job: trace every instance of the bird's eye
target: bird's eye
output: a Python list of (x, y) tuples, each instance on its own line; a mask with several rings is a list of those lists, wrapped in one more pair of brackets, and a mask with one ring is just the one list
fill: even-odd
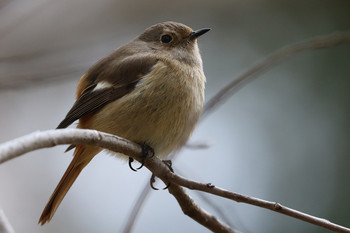
[(169, 35), (165, 34), (166, 35), (162, 35), (161, 38), (161, 42), (163, 43), (167, 43), (171, 42), (173, 38)]

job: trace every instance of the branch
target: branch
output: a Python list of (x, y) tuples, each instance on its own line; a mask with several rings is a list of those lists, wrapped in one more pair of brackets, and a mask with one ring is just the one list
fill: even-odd
[[(185, 214), (193, 219), (199, 223), (203, 225), (202, 222), (208, 223), (206, 227), (212, 231), (218, 233), (222, 233), (229, 232), (234, 233), (237, 231), (231, 230), (229, 226), (221, 222), (212, 215), (207, 212), (204, 210), (197, 204), (194, 201), (189, 195), (187, 195), (183, 188), (180, 186), (175, 184), (171, 184), (168, 189), (171, 194), (175, 197), (184, 213)], [(167, 183), (163, 178), (162, 180), (166, 183)], [(200, 214), (197, 213), (202, 213)]]
[(311, 215), (286, 207), (276, 202), (267, 201), (253, 197), (246, 196), (238, 193), (231, 192), (227, 190), (220, 188), (216, 187), (210, 183), (202, 183), (187, 179), (178, 175), (174, 173), (168, 173), (166, 179), (171, 182), (193, 190), (197, 190), (213, 194), (214, 195), (226, 198), (237, 202), (241, 202), (264, 208), (307, 222), (320, 226), (333, 231), (338, 232), (350, 233), (350, 229), (333, 223), (328, 220), (321, 218), (315, 217)]
[(15, 233), (15, 232), (5, 215), (3, 211), (3, 210), (0, 209), (0, 233)]
[[(71, 129), (60, 129), (58, 130), (52, 130), (41, 132), (37, 132), (18, 138), (0, 145), (0, 164), (10, 160), (28, 152), (42, 148), (51, 147), (62, 144), (84, 144), (93, 145), (130, 156), (139, 161), (142, 161), (142, 150), (140, 146), (135, 143), (117, 136), (93, 130)], [(183, 188), (175, 184), (172, 184), (168, 191), (175, 197), (185, 214), (207, 228), (215, 232), (232, 233), (236, 233), (228, 226), (215, 218), (195, 203), (193, 199), (188, 195), (186, 193)], [(171, 173), (168, 167), (159, 159), (155, 156), (146, 159), (145, 166), (166, 183), (166, 173)]]
[(82, 144), (94, 145), (133, 157), (138, 160), (140, 160), (142, 153), (142, 149), (138, 144), (117, 136), (93, 130), (69, 129), (60, 129), (56, 130), (51, 130), (40, 132), (35, 132), (18, 138), (0, 145), (0, 164), (19, 156), (25, 153), (39, 149), (65, 144), (73, 144), (77, 145)]
[[(61, 82), (65, 80), (72, 80), (69, 74), (78, 73), (82, 73), (88, 65), (82, 64), (76, 64), (72, 66), (67, 66), (58, 70), (56, 69), (46, 69), (43, 71), (33, 72), (29, 73), (27, 72), (22, 74), (17, 72), (15, 75), (6, 75), (6, 78), (0, 81), (0, 91), (2, 90), (15, 89), (26, 88), (30, 86), (36, 86), (45, 85), (53, 83), (53, 84)], [(1, 63), (1, 57), (0, 60)]]
[[(229, 215), (229, 217), (227, 213), (226, 215), (224, 211), (211, 197), (205, 192), (197, 192), (196, 195), (198, 195), (205, 203), (207, 205), (214, 210), (217, 215), (226, 223), (232, 228), (234, 229), (236, 228), (235, 225), (232, 220), (232, 214)], [(181, 170), (180, 172), (178, 166), (176, 169), (176, 174), (183, 177), (184, 175), (184, 174)], [(192, 177), (197, 177), (194, 173), (190, 172), (193, 173), (190, 175), (188, 174), (186, 175)], [(245, 226), (244, 225), (241, 221), (241, 228)], [(249, 230), (243, 230), (243, 232), (247, 232)], [(188, 169), (187, 169), (186, 173), (188, 173)]]
[(127, 233), (131, 232), (135, 222), (138, 215), (138, 214), (143, 206), (143, 205), (145, 202), (144, 201), (148, 195), (149, 192), (151, 188), (150, 187), (149, 182), (146, 182), (144, 187), (137, 200), (133, 207), (133, 208), (127, 219), (127, 222), (124, 227), (123, 232), (123, 233)]
[[(333, 231), (340, 232), (350, 233), (350, 229), (344, 227), (330, 222), (330, 221), (312, 216), (292, 209), (275, 202), (271, 202), (252, 197), (250, 197), (218, 188), (211, 184), (198, 182), (187, 179), (173, 173), (169, 169), (162, 161), (155, 156), (146, 159), (145, 165), (152, 173), (167, 183), (168, 181), (172, 182), (169, 188), (169, 192), (176, 198), (184, 213), (202, 225), (215, 232), (235, 232), (225, 224), (221, 222), (197, 205), (190, 196), (186, 194), (182, 186), (192, 189), (203, 191), (232, 200), (249, 204), (272, 210), (325, 228)], [(84, 144), (95, 145), (112, 151), (130, 156), (139, 161), (142, 159), (142, 148), (137, 144), (117, 136), (92, 130), (72, 129), (59, 129), (33, 133), (13, 140), (0, 145), (0, 164), (28, 152), (38, 149), (63, 144)]]

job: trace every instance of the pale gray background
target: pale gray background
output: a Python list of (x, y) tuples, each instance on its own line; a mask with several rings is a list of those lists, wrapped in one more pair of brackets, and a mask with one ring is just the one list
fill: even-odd
[[(41, 1), (35, 0), (1, 0), (0, 8), (0, 143), (35, 131), (55, 128), (72, 105), (77, 81), (87, 68), (116, 48), (132, 39), (153, 23), (172, 20), (184, 23), (195, 29), (209, 27), (213, 30), (199, 40), (208, 81), (206, 93), (207, 100), (233, 78), (259, 60), (282, 46), (312, 37), (350, 28), (350, 2), (346, 0), (308, 1), (251, 1), (235, 0), (231, 1), (187, 0), (168, 1), (90, 0)], [(335, 222), (350, 227), (350, 146), (349, 142), (350, 130), (350, 44), (324, 50), (303, 52), (287, 60), (245, 87), (199, 125), (190, 141), (206, 141), (212, 147), (200, 151), (184, 150), (174, 165), (175, 169), (194, 179), (215, 184), (226, 189), (281, 203), (313, 215), (330, 219)], [(45, 232), (55, 233), (62, 232), (120, 232), (137, 197), (151, 174), (146, 168), (136, 173), (131, 171), (126, 163), (105, 154), (98, 155), (78, 178), (49, 224), (43, 227), (37, 224), (41, 211), (72, 158), (70, 153), (64, 154), (65, 146), (32, 152), (0, 166), (0, 205), (18, 233)], [(230, 219), (237, 229), (243, 232), (328, 232), (309, 224), (259, 208), (213, 197), (214, 201)], [(205, 228), (183, 215), (174, 198), (165, 191), (152, 191), (136, 224), (134, 232), (209, 232)], [(203, 207), (216, 214), (195, 192), (189, 192)], [(19, 86), (15, 83), (21, 80), (29, 81)], [(41, 78), (45, 79), (40, 84), (34, 81)]]

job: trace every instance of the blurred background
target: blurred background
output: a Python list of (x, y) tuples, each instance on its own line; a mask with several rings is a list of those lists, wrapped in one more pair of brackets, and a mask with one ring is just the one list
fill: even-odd
[[(181, 22), (195, 29), (210, 27), (212, 31), (199, 39), (207, 81), (206, 96), (207, 100), (239, 74), (280, 47), (316, 36), (350, 29), (350, 2), (346, 0), (304, 1), (257, 0), (253, 1), (233, 0), (229, 1), (189, 0), (166, 1), (86, 0), (0, 0), (0, 143), (35, 131), (55, 128), (73, 104), (76, 84), (80, 76), (92, 65), (113, 50), (134, 38), (150, 25), (169, 20)], [(173, 164), (175, 170), (192, 179), (211, 183), (229, 190), (280, 203), (304, 212), (350, 227), (350, 120), (350, 43), (328, 49), (303, 52), (293, 56), (247, 85), (200, 123), (190, 141), (194, 143), (203, 142), (211, 146), (204, 150), (184, 149)], [(104, 153), (96, 157), (79, 177), (67, 195), (50, 223), (42, 227), (37, 222), (45, 205), (72, 158), (71, 152), (64, 154), (65, 145), (33, 152), (0, 165), (0, 205), (17, 233), (100, 232), (121, 232), (139, 194), (149, 180), (150, 172), (145, 168), (136, 173), (131, 171), (126, 163)], [(316, 226), (260, 208), (206, 195), (228, 219), (227, 223), (242, 232), (329, 232)], [(210, 232), (183, 214), (173, 197), (166, 191), (151, 191), (135, 224), (133, 232)], [(222, 219), (215, 209), (200, 197), (197, 192), (189, 191), (190, 195), (205, 209)], [(156, 186), (164, 187), (159, 181)]]

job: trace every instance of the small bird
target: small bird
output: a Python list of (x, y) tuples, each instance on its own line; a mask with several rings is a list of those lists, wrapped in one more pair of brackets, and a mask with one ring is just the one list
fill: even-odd
[[(164, 22), (149, 27), (138, 37), (115, 51), (92, 66), (80, 79), (77, 86), (76, 101), (64, 119), (57, 128), (66, 128), (78, 119), (77, 129), (92, 129), (120, 136), (150, 148), (158, 158), (164, 158), (172, 151), (181, 147), (191, 135), (200, 116), (204, 101), (205, 76), (203, 71), (202, 62), (197, 43), (197, 38), (210, 30), (206, 28), (195, 31), (183, 24), (174, 22)], [(66, 194), (82, 170), (102, 148), (85, 145), (72, 145), (69, 149), (75, 148), (73, 159), (50, 198), (38, 222), (42, 225), (51, 220), (56, 210)]]

